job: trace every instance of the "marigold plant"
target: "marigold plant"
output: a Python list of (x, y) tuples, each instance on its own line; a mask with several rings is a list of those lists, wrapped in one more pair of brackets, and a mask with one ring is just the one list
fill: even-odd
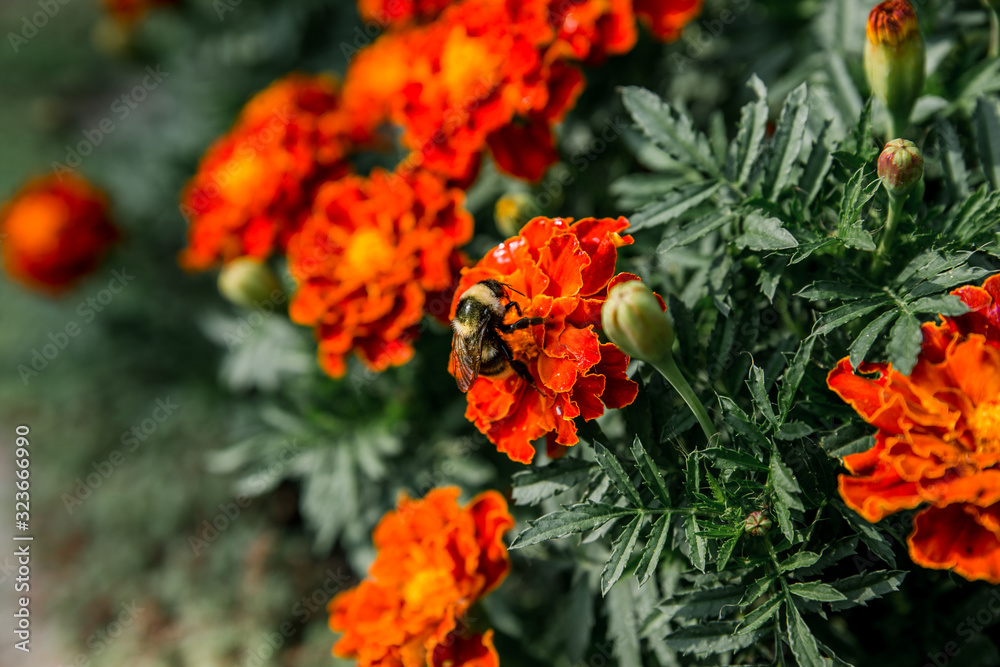
[(991, 278), (981, 287), (964, 287), (953, 292), (971, 309), (968, 314), (923, 325), (923, 343), (919, 360), (909, 376), (894, 371), (890, 364), (862, 364), (855, 374), (846, 358), (829, 374), (828, 385), (867, 421), (878, 428), (874, 449), (844, 457), (844, 464), (852, 474), (840, 476), (839, 491), (847, 504), (873, 523), (896, 511), (930, 505), (918, 513), (908, 543), (913, 561), (927, 568), (951, 569), (967, 578), (1000, 583), (1000, 334), (1000, 274)]
[(534, 382), (534, 386), (514, 373), (493, 377), (480, 376), (468, 392), (467, 418), (512, 460), (529, 464), (534, 454), (533, 440), (546, 435), (551, 454), (558, 455), (563, 447), (578, 443), (575, 417), (591, 420), (603, 414), (606, 408), (620, 408), (634, 401), (638, 386), (624, 374), (630, 360), (617, 346), (600, 342), (601, 308), (612, 285), (638, 278), (630, 273), (614, 274), (618, 247), (632, 243), (632, 237), (618, 234), (629, 225), (626, 219), (562, 219), (534, 218), (522, 229), (520, 234), (497, 246), (472, 268), (464, 269), (450, 310), (453, 317), (462, 293), (480, 280), (495, 279), (508, 285), (523, 317), (544, 317), (544, 324), (525, 328), (505, 336), (515, 359), (525, 364)]
[(69, 290), (82, 278), (94, 270), (108, 250), (121, 235), (110, 220), (108, 201), (104, 194), (84, 179), (73, 174), (37, 178), (25, 184), (0, 210), (0, 246), (6, 270), (11, 277), (26, 286), (54, 296)]
[(373, 532), (373, 541), (378, 552), (366, 578), (359, 586), (336, 596), (329, 605), (331, 629), (342, 634), (332, 650), (338, 656), (356, 659), (359, 667), (495, 667), (500, 664), (492, 642), (492, 631), (476, 632), (466, 614), (472, 606), (502, 583), (511, 567), (502, 537), (514, 524), (503, 496), (492, 490), (479, 495), (463, 508), (458, 505), (459, 488), (434, 488), (421, 501), (402, 496), (395, 511), (387, 512)]

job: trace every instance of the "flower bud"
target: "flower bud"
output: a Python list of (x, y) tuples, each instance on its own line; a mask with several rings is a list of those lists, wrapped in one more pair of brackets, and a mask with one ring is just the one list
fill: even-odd
[(283, 295), (283, 291), (272, 271), (268, 265), (260, 260), (252, 257), (241, 257), (225, 264), (220, 272), (218, 280), (218, 288), (221, 294), (232, 303), (247, 308), (252, 308), (262, 302), (267, 302), (272, 300), (279, 294)]
[(865, 70), (872, 93), (883, 102), (891, 114), (893, 125), (890, 135), (899, 136), (907, 125), (914, 105), (923, 88), (925, 73), (925, 47), (914, 10), (909, 0), (888, 0), (876, 6), (870, 13), (867, 28), (867, 40), (864, 53)]
[(531, 196), (524, 192), (512, 192), (502, 196), (496, 201), (494, 212), (496, 227), (507, 238), (517, 235), (520, 230), (530, 219), (529, 210), (532, 204)]
[(907, 195), (923, 178), (924, 170), (924, 160), (922, 154), (913, 142), (902, 139), (895, 139), (887, 143), (878, 160), (877, 171), (883, 185), (890, 195), (899, 197)]
[(762, 536), (768, 532), (772, 525), (772, 521), (764, 511), (757, 510), (753, 512), (746, 517), (744, 521), (744, 531), (749, 534), (755, 537)]
[(610, 291), (602, 310), (602, 326), (609, 340), (631, 357), (651, 362), (656, 362), (670, 355), (674, 339), (674, 332), (661, 300), (640, 281), (635, 280), (616, 285)]

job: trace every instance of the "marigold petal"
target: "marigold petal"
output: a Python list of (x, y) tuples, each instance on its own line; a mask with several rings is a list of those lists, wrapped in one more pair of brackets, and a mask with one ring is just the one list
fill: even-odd
[(1000, 535), (994, 530), (987, 529), (984, 524), (996, 526), (996, 509), (985, 512), (974, 506), (959, 504), (944, 507), (931, 507), (917, 514), (914, 521), (914, 530), (908, 539), (910, 554), (914, 562), (923, 567), (937, 569), (950, 569), (970, 580), (985, 580), (993, 584), (1000, 584)]

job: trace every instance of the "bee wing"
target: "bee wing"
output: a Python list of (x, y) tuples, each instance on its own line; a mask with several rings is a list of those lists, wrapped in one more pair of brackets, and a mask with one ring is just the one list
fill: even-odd
[(453, 334), (452, 349), (450, 360), (449, 369), (455, 377), (459, 388), (463, 393), (468, 391), (479, 375), (481, 360), (482, 345), (487, 328), (482, 327), (471, 336), (461, 336), (457, 333)]

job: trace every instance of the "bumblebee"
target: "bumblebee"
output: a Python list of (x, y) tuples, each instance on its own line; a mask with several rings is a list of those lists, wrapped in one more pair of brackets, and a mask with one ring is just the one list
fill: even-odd
[(455, 316), (452, 322), (453, 334), (450, 369), (456, 378), (459, 389), (463, 392), (467, 392), (479, 375), (490, 376), (499, 375), (509, 367), (530, 384), (534, 383), (525, 363), (515, 359), (509, 346), (502, 335), (545, 322), (542, 317), (523, 317), (508, 324), (504, 322), (508, 312), (513, 308), (519, 317), (522, 313), (519, 304), (510, 300), (509, 292), (521, 293), (496, 280), (489, 279), (478, 282), (463, 293), (459, 300)]

